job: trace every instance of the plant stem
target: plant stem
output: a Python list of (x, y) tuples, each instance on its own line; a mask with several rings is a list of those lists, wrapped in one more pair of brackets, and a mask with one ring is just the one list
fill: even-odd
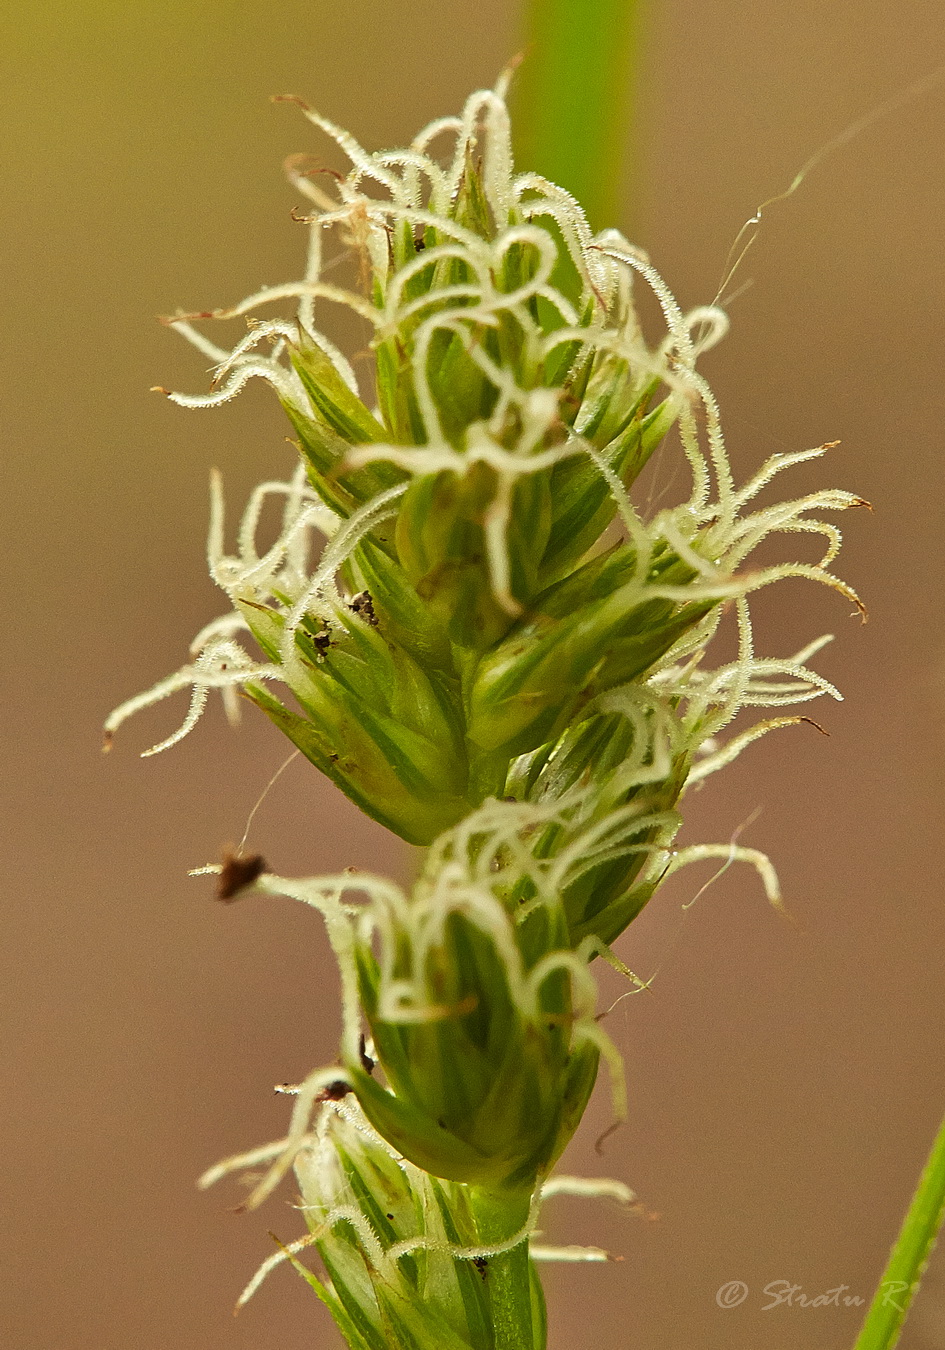
[[(511, 1249), (490, 1257), (482, 1273), (489, 1287), (495, 1350), (539, 1350), (533, 1319), (531, 1280), (527, 1238)], [(493, 1193), (477, 1188), (470, 1193), (481, 1245), (503, 1242), (527, 1220), (530, 1196), (519, 1197)]]
[(558, 183), (582, 201), (594, 230), (617, 223), (622, 202), (628, 190), (628, 147), (639, 62), (640, 34), (647, 0), (527, 0), (525, 18), (525, 55), (516, 90), (518, 161)]
[(945, 1119), (943, 1121), (882, 1278), (853, 1350), (891, 1350), (897, 1341), (912, 1299), (919, 1285), (945, 1215)]

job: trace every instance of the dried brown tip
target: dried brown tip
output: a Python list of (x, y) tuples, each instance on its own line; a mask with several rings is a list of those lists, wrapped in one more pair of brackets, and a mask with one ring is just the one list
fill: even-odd
[(157, 392), (167, 397), (171, 396), (172, 391), (165, 387), (158, 385), (149, 387), (149, 392)]
[(617, 1130), (618, 1130), (623, 1122), (616, 1120), (596, 1139), (594, 1146), (595, 1152), (599, 1156), (603, 1156), (603, 1146), (606, 1140)]
[(266, 869), (266, 865), (262, 856), (258, 854), (245, 855), (239, 854), (228, 848), (224, 852), (221, 870), (219, 874), (216, 897), (220, 901), (229, 902), (238, 896), (240, 891), (253, 884)]
[(297, 95), (291, 94), (270, 95), (270, 102), (275, 103), (289, 103), (297, 105), (306, 111), (310, 111), (311, 107), (307, 102)]
[(205, 310), (171, 315), (158, 315), (158, 321), (165, 326), (171, 326), (175, 323), (185, 321), (208, 320), (226, 316), (227, 311), (216, 310), (210, 311)]
[(313, 177), (323, 174), (333, 177), (336, 181), (341, 182), (345, 181), (345, 176), (341, 171), (325, 165), (315, 156), (306, 152), (298, 152), (287, 156), (283, 163), (284, 170), (289, 176), (308, 177)]
[(797, 719), (798, 723), (803, 722), (809, 724), (817, 729), (820, 733), (829, 738), (830, 734), (825, 728), (809, 716), (799, 716)]

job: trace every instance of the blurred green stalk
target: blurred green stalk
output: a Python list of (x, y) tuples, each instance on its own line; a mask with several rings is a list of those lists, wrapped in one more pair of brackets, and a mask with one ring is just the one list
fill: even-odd
[(621, 206), (626, 210), (636, 157), (631, 131), (640, 64), (639, 51), (647, 0), (525, 0), (524, 59), (515, 87), (516, 160), (560, 185), (582, 201), (594, 231), (620, 223)]
[(945, 1215), (945, 1119), (943, 1121), (895, 1245), (853, 1350), (890, 1350), (897, 1342), (912, 1299), (919, 1285)]

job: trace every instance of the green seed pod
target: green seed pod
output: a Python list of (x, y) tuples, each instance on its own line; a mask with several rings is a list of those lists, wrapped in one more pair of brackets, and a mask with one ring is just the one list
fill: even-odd
[(374, 496), (404, 480), (404, 473), (380, 460), (354, 471), (345, 466), (345, 456), (352, 445), (372, 443), (385, 439), (385, 429), (341, 378), (332, 362), (318, 346), (308, 343), (290, 348), (292, 365), (308, 397), (309, 407), (307, 412), (285, 397), (281, 401), (297, 435), (299, 448), (312, 485), (329, 508), (344, 518)]
[[(569, 571), (596, 542), (615, 518), (617, 508), (611, 489), (597, 466), (587, 456), (571, 456), (559, 462), (552, 472), (550, 491), (552, 514), (547, 543), (540, 570), (543, 583), (549, 584)], [(601, 461), (629, 488), (672, 425), (678, 412), (674, 400), (666, 399), (650, 412), (645, 409), (654, 389), (651, 384), (632, 407), (625, 426), (608, 442), (601, 446)]]
[(343, 380), (329, 357), (315, 344), (292, 346), (290, 353), (293, 367), (298, 375), (311, 402), (315, 415), (339, 437), (350, 445), (376, 442), (385, 439), (384, 428)]
[[(464, 815), (470, 805), (466, 799), (468, 772), (458, 711), (451, 703), (449, 688), (432, 673), (425, 672), (407, 652), (387, 644), (371, 623), (349, 609), (333, 623), (306, 617), (294, 636), (295, 653), (289, 664), (284, 661), (285, 677), (304, 714), (293, 713), (260, 684), (249, 684), (246, 694), (277, 724), (301, 751), (367, 813), (413, 844), (426, 844)], [(286, 615), (274, 609), (245, 604), (241, 608), (257, 641), (270, 659), (281, 658)]]
[[(590, 937), (610, 945), (648, 902), (659, 881), (659, 869), (654, 875), (653, 857), (669, 843), (679, 824), (674, 810), (690, 766), (687, 738), (672, 709), (644, 695), (637, 701), (626, 699), (619, 711), (597, 712), (565, 731), (558, 741), (518, 760), (509, 776), (507, 791), (524, 801), (561, 805), (560, 817), (540, 831), (530, 845), (534, 858), (555, 860), (570, 852), (576, 859), (561, 878), (561, 902), (573, 948)], [(526, 905), (535, 893), (535, 885), (524, 879), (510, 898), (510, 904)]]
[(417, 593), (402, 567), (385, 553), (383, 542), (369, 537), (361, 542), (347, 565), (352, 587), (356, 592), (368, 592), (379, 632), (389, 643), (406, 651), (426, 670), (438, 672), (448, 679), (456, 680), (451, 646), (447, 633), (435, 614)]
[[(397, 553), (409, 581), (454, 644), (482, 652), (504, 636), (516, 617), (496, 596), (489, 571), (485, 533), (486, 516), (493, 508), (497, 492), (496, 474), (487, 465), (475, 462), (463, 476), (450, 471), (418, 478), (409, 488), (401, 504), (396, 527)], [(529, 600), (536, 588), (537, 564), (541, 557), (550, 524), (551, 501), (547, 473), (524, 476), (513, 489), (509, 528), (506, 533), (512, 597), (520, 603)]]
[[(695, 569), (659, 542), (653, 549), (644, 580), (636, 578), (636, 554), (630, 545), (617, 545), (544, 592), (535, 600), (532, 612), (515, 624), (503, 641), (485, 655), (476, 672), (468, 707), (468, 737), (485, 751), (501, 750), (510, 756), (527, 753), (556, 738), (593, 697), (617, 685), (638, 679), (718, 603), (715, 599), (686, 603), (661, 597), (656, 588), (684, 586), (695, 578)], [(647, 599), (647, 588), (658, 593)]]

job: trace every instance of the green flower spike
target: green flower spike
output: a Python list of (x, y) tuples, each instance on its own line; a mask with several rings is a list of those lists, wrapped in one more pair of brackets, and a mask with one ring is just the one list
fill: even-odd
[(357, 1060), (346, 1065), (363, 1109), (378, 1131), (406, 1157), (432, 1174), (490, 1190), (529, 1194), (560, 1154), (580, 1120), (595, 1081), (601, 1046), (611, 1047), (594, 1020), (597, 993), (584, 955), (572, 955), (560, 906), (546, 911), (531, 965), (518, 942), (515, 922), (495, 894), (456, 867), (445, 867), (408, 900), (391, 892), (362, 926), (356, 944), (360, 1000), (376, 1056), (389, 1085), (384, 1088)]
[[(689, 862), (716, 855), (724, 846), (700, 846), (674, 854), (667, 848), (677, 824), (674, 812), (658, 816), (633, 805), (604, 814), (593, 790), (576, 789), (546, 803), (489, 802), (437, 841), (410, 896), (388, 880), (364, 873), (295, 880), (263, 875), (251, 885), (259, 893), (291, 896), (320, 911), (340, 967), (343, 1006), (342, 1067), (318, 1069), (299, 1087), (289, 1135), (265, 1155), (276, 1160), (250, 1196), (249, 1206), (261, 1204), (288, 1171), (308, 1136), (312, 1107), (335, 1089), (354, 1093), (371, 1124), (398, 1154), (429, 1173), (522, 1204), (547, 1174), (579, 1123), (603, 1055), (610, 1071), (614, 1117), (625, 1115), (622, 1062), (596, 1018), (596, 987), (588, 963), (599, 954), (637, 987), (641, 984), (592, 930), (574, 946), (567, 908), (569, 899), (586, 896), (580, 879), (627, 855), (644, 855), (643, 886)], [(725, 845), (726, 856), (758, 865), (772, 901), (779, 898), (770, 864), (753, 851)]]
[[(620, 1182), (548, 1176), (581, 1117), (603, 1053), (611, 1072), (612, 1107), (617, 1120), (625, 1114), (621, 1058), (595, 1019), (596, 990), (587, 963), (598, 952), (640, 988), (639, 982), (597, 938), (587, 937), (570, 951), (562, 901), (595, 854), (612, 854), (617, 820), (607, 836), (587, 822), (580, 795), (572, 792), (554, 806), (494, 801), (438, 840), (411, 897), (384, 879), (360, 873), (292, 881), (264, 874), (251, 885), (260, 894), (292, 896), (320, 911), (339, 962), (343, 1008), (342, 1065), (319, 1068), (297, 1087), (279, 1089), (296, 1096), (288, 1137), (217, 1164), (201, 1180), (206, 1186), (233, 1172), (270, 1164), (246, 1205), (259, 1205), (294, 1165), (310, 1232), (266, 1260), (240, 1300), (245, 1303), (272, 1268), (287, 1258), (298, 1266), (354, 1346), (420, 1345), (518, 1347), (527, 1327), (536, 1347), (544, 1346), (543, 1302), (530, 1259), (606, 1260), (600, 1249), (535, 1247), (531, 1240), (542, 1200), (557, 1192), (610, 1196), (628, 1205), (633, 1197)], [(326, 1275), (321, 1279), (299, 1265), (296, 1254), (309, 1245), (317, 1246)], [(555, 856), (535, 857), (534, 847), (551, 824), (557, 828)], [(696, 849), (673, 857), (677, 866), (716, 851)], [(653, 863), (666, 872), (668, 852), (648, 848)], [(511, 1329), (506, 1342), (497, 1333), (504, 1317)], [(636, 833), (659, 823), (637, 818)], [(729, 853), (758, 862), (749, 849)]]
[[(695, 368), (697, 355), (721, 337), (727, 322), (721, 311), (703, 307), (685, 317), (651, 264), (613, 229), (593, 237), (576, 201), (537, 174), (513, 174), (503, 89), (473, 94), (460, 117), (433, 122), (406, 150), (372, 155), (304, 104), (305, 116), (340, 145), (353, 164), (331, 197), (291, 160), (290, 179), (311, 202), (309, 262), (301, 282), (266, 289), (212, 318), (238, 318), (271, 303), (297, 300), (295, 318), (260, 321), (229, 351), (206, 340), (187, 315), (168, 321), (217, 363), (214, 393), (170, 396), (185, 407), (226, 402), (253, 376), (273, 384), (298, 438), (301, 467), (290, 483), (263, 483), (248, 503), (235, 558), (225, 552), (222, 491), (215, 478), (209, 554), (212, 574), (234, 609), (197, 635), (193, 664), (116, 710), (106, 725), (109, 736), (135, 709), (190, 685), (193, 706), (181, 729), (148, 754), (170, 745), (194, 725), (211, 687), (244, 692), (363, 810), (412, 843), (428, 844), (488, 798), (508, 796), (523, 779), (518, 756), (551, 750), (610, 690), (666, 682), (667, 670), (693, 669), (719, 621), (723, 604), (783, 576), (805, 575), (853, 595), (826, 570), (840, 537), (810, 512), (854, 505), (851, 494), (828, 492), (746, 516), (744, 507), (777, 470), (806, 456), (777, 456), (740, 492), (731, 480), (714, 400)], [(643, 521), (627, 490), (674, 423), (693, 478), (689, 500)], [(315, 326), (315, 306), (344, 303), (372, 326), (377, 408), (367, 407), (348, 361)], [(754, 573), (738, 570), (767, 532), (820, 531), (831, 544), (821, 564), (785, 564)], [(323, 280), (323, 253), (332, 234), (360, 261), (363, 294)], [(634, 277), (652, 287), (668, 330), (656, 347), (645, 341), (632, 303)], [(258, 553), (255, 534), (265, 500), (284, 495), (284, 530), (267, 550)], [(273, 680), (288, 686), (294, 707), (263, 686)], [(432, 147), (450, 134), (455, 144), (442, 163)], [(262, 660), (242, 643), (253, 638)]]
[[(592, 960), (599, 956), (641, 988), (610, 947), (670, 874), (691, 862), (722, 857), (755, 865), (772, 904), (781, 902), (776, 877), (765, 856), (732, 843), (673, 849), (686, 788), (727, 764), (762, 733), (803, 720), (779, 713), (720, 740), (741, 709), (841, 696), (807, 664), (826, 638), (783, 660), (755, 654), (748, 596), (779, 578), (802, 577), (832, 586), (861, 609), (854, 593), (828, 571), (841, 537), (819, 514), (862, 503), (839, 490), (752, 510), (754, 499), (781, 470), (824, 453), (825, 447), (770, 458), (743, 488), (731, 476), (715, 400), (695, 365), (728, 325), (721, 310), (703, 307), (685, 316), (654, 267), (615, 230), (592, 235), (579, 203), (545, 178), (513, 172), (504, 86), (472, 95), (460, 116), (431, 123), (406, 150), (372, 154), (304, 104), (305, 116), (345, 151), (353, 167), (326, 192), (294, 158), (289, 178), (310, 204), (308, 265), (301, 281), (265, 289), (230, 309), (168, 320), (216, 365), (211, 394), (170, 396), (185, 407), (215, 406), (258, 377), (275, 387), (300, 452), (296, 472), (254, 490), (229, 553), (221, 481), (212, 476), (208, 565), (231, 608), (196, 636), (189, 665), (118, 708), (105, 723), (108, 738), (134, 711), (189, 688), (192, 704), (179, 730), (145, 753), (163, 750), (191, 731), (215, 687), (235, 719), (241, 692), (367, 814), (429, 852), (411, 892), (363, 873), (288, 882), (265, 874), (252, 883), (257, 893), (290, 895), (320, 910), (340, 968), (344, 1027), (339, 1062), (299, 1084), (287, 1137), (219, 1165), (204, 1180), (267, 1163), (247, 1203), (259, 1205), (294, 1166), (310, 1232), (266, 1262), (244, 1298), (272, 1266), (314, 1244), (326, 1275), (305, 1273), (354, 1348), (520, 1350), (544, 1346), (544, 1310), (529, 1254), (540, 1201), (557, 1187), (628, 1198), (619, 1184), (555, 1180), (549, 1173), (580, 1121), (602, 1056), (610, 1072), (615, 1120), (625, 1113), (621, 1060), (597, 1020)], [(316, 306), (342, 303), (371, 325), (376, 407), (364, 396), (348, 360), (315, 324)], [(632, 503), (633, 484), (669, 432), (688, 469), (688, 497), (646, 516)], [(752, 551), (771, 533), (819, 533), (827, 545), (820, 561), (745, 568)], [(291, 300), (295, 315), (258, 321), (229, 350), (208, 341), (193, 321), (236, 319)], [(647, 341), (634, 311), (633, 286), (643, 283), (656, 295), (666, 333)], [(359, 291), (324, 280), (330, 238), (357, 264)], [(735, 657), (713, 670), (707, 650), (726, 612), (735, 619)], [(261, 549), (258, 524), (273, 499), (283, 503), (279, 537)]]
[[(523, 904), (522, 864), (536, 820), (548, 819), (549, 811), (494, 802), (439, 840), (429, 866), (409, 896), (387, 880), (365, 874), (298, 881), (262, 877), (256, 888), (293, 896), (321, 911), (341, 970), (344, 1012), (341, 1080), (354, 1091), (368, 1120), (398, 1153), (431, 1174), (525, 1203), (560, 1154), (583, 1114), (603, 1052), (611, 1069), (615, 1115), (624, 1116), (622, 1062), (596, 1020), (596, 988), (587, 961), (603, 945), (591, 939), (572, 952), (562, 904), (545, 883)], [(253, 1205), (269, 1193), (290, 1165), (309, 1125), (308, 1115), (331, 1071), (319, 1069), (299, 1092), (290, 1140), (279, 1161), (252, 1195)], [(520, 838), (515, 861), (502, 862), (516, 833)], [(348, 898), (359, 894), (368, 900), (360, 905)]]

